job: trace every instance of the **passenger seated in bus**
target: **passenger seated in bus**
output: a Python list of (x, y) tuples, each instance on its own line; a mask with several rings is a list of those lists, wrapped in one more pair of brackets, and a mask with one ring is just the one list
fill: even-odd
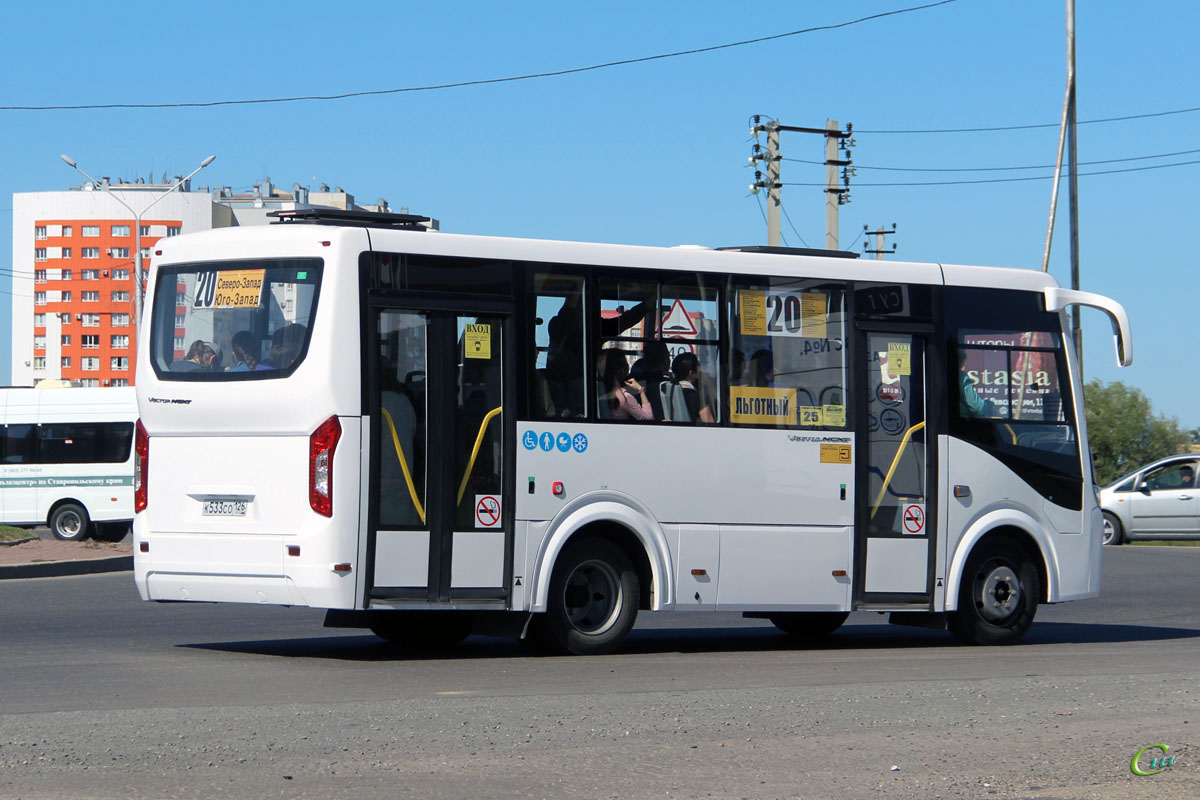
[(773, 356), (771, 351), (766, 349), (760, 349), (751, 356), (747, 376), (746, 385), (757, 387), (770, 387), (774, 386), (775, 373), (773, 367)]
[(276, 330), (272, 335), (272, 342), (269, 354), (269, 366), (279, 370), (284, 370), (290, 368), (299, 356), (305, 340), (307, 332), (306, 326), (298, 323), (290, 323)]
[(633, 376), (645, 385), (647, 395), (653, 411), (654, 419), (662, 421), (669, 421), (670, 415), (665, 407), (661, 396), (664, 390), (670, 392), (668, 385), (674, 385), (675, 378), (670, 369), (670, 354), (666, 344), (660, 340), (652, 340), (645, 344), (643, 358), (630, 370)]
[(715, 420), (711, 408), (701, 402), (701, 394), (698, 388), (701, 378), (701, 372), (697, 356), (689, 351), (677, 355), (672, 365), (672, 370), (675, 376), (686, 407), (688, 420), (702, 424), (712, 424)]
[(171, 371), (180, 372), (209, 371), (216, 368), (220, 362), (219, 354), (213, 343), (198, 339), (193, 341), (184, 359), (174, 361), (171, 366)]
[(261, 349), (260, 341), (247, 329), (234, 334), (231, 344), (231, 353), (237, 364), (232, 367), (226, 367), (227, 371), (236, 372), (268, 370), (270, 367), (259, 362), (258, 355)]
[(619, 420), (635, 419), (640, 421), (654, 418), (644, 387), (631, 377), (625, 353), (617, 348), (607, 348), (601, 351), (598, 365), (602, 373), (602, 381), (603, 393), (598, 395), (598, 400), (602, 413), (607, 410), (609, 418)]

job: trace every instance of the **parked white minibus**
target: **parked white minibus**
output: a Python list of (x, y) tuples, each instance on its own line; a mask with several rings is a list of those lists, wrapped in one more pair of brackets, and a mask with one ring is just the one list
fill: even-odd
[(67, 388), (0, 388), (0, 523), (16, 526), (48, 525), (55, 537), (65, 540), (78, 540), (89, 537), (117, 540), (128, 534), (133, 517), (133, 437), (138, 413), (134, 388)]

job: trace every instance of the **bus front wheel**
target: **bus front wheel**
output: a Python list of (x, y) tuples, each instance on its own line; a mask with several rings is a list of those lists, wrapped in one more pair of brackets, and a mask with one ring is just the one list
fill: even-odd
[(967, 561), (960, 586), (958, 608), (949, 615), (948, 625), (950, 632), (963, 643), (985, 645), (1009, 645), (1020, 640), (1032, 624), (1040, 597), (1040, 587), (1037, 569), (1023, 549), (1010, 541), (996, 541), (978, 546)]
[(67, 541), (79, 541), (87, 537), (89, 526), (89, 518), (85, 509), (80, 505), (73, 503), (66, 503), (57, 507), (51, 515), (48, 521), (48, 525), (53, 535), (57, 539)]
[(624, 642), (634, 625), (638, 611), (640, 588), (637, 572), (629, 557), (616, 545), (604, 539), (585, 539), (567, 546), (559, 557), (551, 580), (546, 613), (535, 621), (534, 635), (539, 643), (555, 651), (580, 655), (610, 654)]

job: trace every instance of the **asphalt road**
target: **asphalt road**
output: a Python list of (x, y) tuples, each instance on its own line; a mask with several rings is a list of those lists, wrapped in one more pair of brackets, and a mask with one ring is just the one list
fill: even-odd
[[(451, 653), (394, 651), (369, 634), (322, 629), (320, 611), (266, 607), (141, 603), (127, 574), (0, 582), (0, 798), (225, 797), (479, 798), (484, 797), (888, 797), (1191, 798), (1200, 784), (1200, 617), (1200, 548), (1121, 547), (1107, 550), (1102, 598), (1041, 609), (1025, 644), (1006, 648), (960, 647), (944, 632), (888, 626), (880, 614), (858, 613), (822, 648), (797, 650), (768, 624), (731, 615), (645, 615), (622, 654), (595, 658), (540, 657), (511, 641), (474, 636)], [(1177, 762), (1158, 775), (1135, 777), (1128, 766), (1139, 747), (1167, 743)]]

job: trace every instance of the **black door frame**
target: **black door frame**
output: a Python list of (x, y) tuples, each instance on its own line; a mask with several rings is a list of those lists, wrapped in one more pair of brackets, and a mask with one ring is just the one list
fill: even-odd
[[(492, 295), (409, 291), (369, 291), (367, 301), (366, 344), (363, 355), (366, 413), (371, 421), (367, 480), (368, 489), (366, 578), (364, 582), (364, 604), (372, 599), (409, 600), (424, 603), (447, 603), (464, 600), (508, 599), (513, 570), (512, 558), (514, 534), (516, 395), (516, 336), (513, 300)], [(453, 364), (457, 356), (456, 315), (476, 315), (502, 318), (501, 358), (502, 362), (501, 424), (504, 455), (501, 524), (505, 538), (503, 575), (500, 588), (451, 590), (455, 496), (454, 458), (444, 459), (440, 469), (429, 469), (429, 454), (451, 453), (456, 442), (456, 433), (450, 414), (432, 414), (433, 409), (451, 409), (455, 392), (453, 370), (433, 366)], [(427, 343), (426, 408), (426, 528), (429, 533), (429, 571), (425, 588), (375, 587), (376, 531), (379, 526), (380, 502), (378, 484), (382, 435), (378, 365), (379, 344), (378, 317), (382, 311), (407, 311), (430, 314)]]
[[(935, 326), (927, 323), (857, 320), (854, 327), (855, 346), (852, 352), (859, 354), (854, 367), (855, 383), (859, 390), (855, 428), (857, 458), (855, 470), (856, 495), (855, 512), (853, 605), (894, 604), (911, 608), (921, 604), (933, 609), (937, 553), (941, 542), (938, 507), (940, 498), (938, 432), (944, 430), (944, 404), (938, 400), (947, 397), (942, 378), (943, 366), (938, 351)], [(874, 383), (869, 372), (869, 338), (871, 334), (895, 334), (921, 336), (926, 341), (923, 355), (925, 406), (925, 451), (926, 477), (925, 520), (928, 542), (926, 590), (919, 593), (866, 593), (867, 541), (869, 537), (869, 508), (874, 499), (870, 496), (869, 393), (873, 391)]]

